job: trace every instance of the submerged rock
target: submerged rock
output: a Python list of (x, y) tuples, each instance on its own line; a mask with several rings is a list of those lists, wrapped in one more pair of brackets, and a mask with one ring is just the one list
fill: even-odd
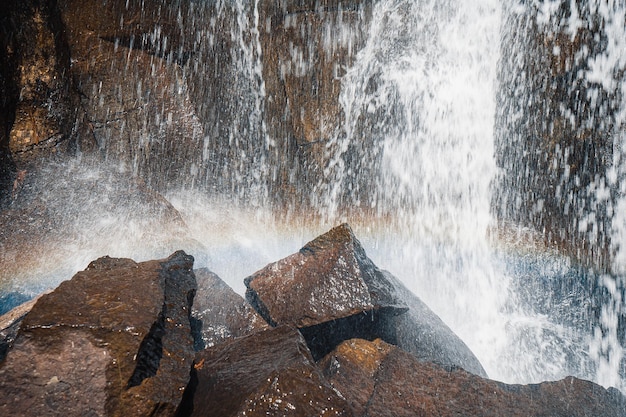
[(193, 416), (209, 417), (285, 415), (292, 416), (353, 416), (351, 410), (344, 399), (338, 395), (324, 379), (315, 365), (304, 340), (295, 328), (288, 326), (281, 326), (229, 341), (199, 353), (196, 358), (197, 385), (193, 388)]
[(0, 410), (3, 415), (22, 415), (26, 409), (29, 415), (45, 416), (63, 414), (69, 416), (99, 415), (120, 416), (165, 416), (174, 415), (189, 379), (194, 353), (189, 318), (196, 285), (192, 270), (193, 258), (181, 251), (164, 260), (136, 263), (130, 259), (100, 258), (49, 294), (42, 296), (24, 319), (14, 344), (0, 368)]
[(533, 416), (572, 417), (593, 416), (616, 417), (626, 415), (626, 399), (616, 390), (607, 390), (593, 383), (569, 377), (559, 381), (528, 385), (509, 385), (482, 378), (460, 369), (446, 370), (434, 364), (416, 360), (413, 356), (380, 340), (371, 342), (363, 340), (351, 340), (343, 343), (320, 363), (326, 378), (347, 400), (355, 411), (355, 415), (372, 417), (381, 416), (407, 417), (420, 416)]
[(215, 274), (205, 268), (194, 271), (198, 285), (198, 290), (194, 299), (193, 316), (198, 322), (198, 328), (202, 342), (197, 348), (211, 347), (230, 338), (245, 336), (270, 327), (262, 318), (240, 295), (236, 293), (223, 281)]
[(299, 252), (266, 267), (245, 280), (247, 288), (246, 297), (262, 316), (272, 325), (290, 324), (298, 327), (305, 337), (315, 358), (320, 359), (342, 341), (353, 338), (372, 339), (381, 338), (408, 351), (419, 359), (438, 363), (448, 367), (458, 366), (479, 375), (487, 376), (478, 360), (464, 343), (417, 297), (408, 290), (394, 277), (386, 271), (381, 271), (367, 256), (360, 243), (346, 223), (333, 229), (305, 245)]

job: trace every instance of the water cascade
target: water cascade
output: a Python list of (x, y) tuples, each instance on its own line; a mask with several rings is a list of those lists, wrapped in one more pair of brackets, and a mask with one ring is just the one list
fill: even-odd
[[(252, 2), (216, 0), (163, 3), (161, 20), (140, 36), (101, 37), (97, 48), (112, 55), (110, 69), (123, 71), (128, 92), (119, 86), (119, 101), (135, 101), (138, 112), (118, 117), (125, 123), (93, 121), (102, 115), (123, 115), (104, 95), (107, 85), (84, 76), (79, 82), (94, 97), (81, 99), (96, 138), (95, 152), (84, 148), (72, 162), (52, 162), (31, 177), (22, 193), (40, 196), (20, 204), (41, 204), (65, 232), (37, 243), (37, 254), (51, 262), (20, 271), (20, 256), (16, 250), (0, 277), (4, 293), (32, 294), (54, 285), (102, 254), (146, 260), (183, 246), (196, 257), (196, 265), (209, 267), (241, 293), (243, 278), (266, 265), (297, 250), (304, 243), (342, 221), (348, 221), (376, 264), (394, 274), (422, 299), (468, 344), (493, 379), (514, 383), (531, 383), (573, 375), (626, 391), (624, 356), (626, 240), (626, 158), (623, 150), (626, 109), (622, 97), (626, 60), (625, 5), (610, 0), (584, 2), (475, 0), (342, 2)], [(143, 2), (126, 1), (125, 16), (147, 16)], [(73, 253), (72, 263), (63, 263), (61, 254)], [(154, 97), (161, 99), (160, 107), (149, 107)], [(152, 245), (138, 249), (147, 238)], [(123, 65), (114, 64), (122, 53)]]

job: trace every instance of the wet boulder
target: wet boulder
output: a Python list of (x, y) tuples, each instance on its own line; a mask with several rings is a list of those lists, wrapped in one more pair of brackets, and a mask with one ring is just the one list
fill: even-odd
[(615, 389), (607, 390), (593, 383), (569, 377), (559, 381), (528, 385), (509, 385), (486, 379), (459, 369), (447, 370), (431, 363), (419, 361), (413, 356), (380, 340), (371, 342), (363, 340), (351, 340), (345, 342), (320, 362), (325, 377), (346, 399), (354, 409), (357, 416), (425, 416), (436, 415), (441, 417), (454, 416), (543, 416), (566, 417), (599, 416), (612, 417), (623, 416), (626, 411), (626, 398)]
[(22, 415), (26, 409), (29, 415), (49, 416), (63, 414), (69, 416), (99, 415), (118, 416), (172, 416), (176, 411), (189, 380), (194, 354), (189, 317), (196, 286), (192, 270), (193, 258), (180, 251), (163, 260), (138, 263), (131, 260), (105, 257), (92, 262), (88, 268), (62, 284), (52, 292), (41, 297), (23, 320), (19, 332), (0, 369), (0, 412), (4, 415)]
[(362, 246), (346, 223), (333, 229), (305, 245), (299, 252), (266, 267), (246, 279), (246, 297), (259, 313), (272, 325), (290, 324), (298, 327), (306, 339), (316, 361), (323, 357), (342, 341), (353, 338), (372, 340), (379, 338), (405, 349), (421, 360), (436, 362), (449, 367), (458, 366), (480, 375), (486, 375), (480, 363), (469, 349), (420, 299), (408, 291), (397, 279), (387, 272), (381, 270), (368, 258)]
[(196, 347), (198, 350), (207, 347), (211, 347), (233, 337), (242, 337), (270, 327), (262, 318), (246, 301), (215, 274), (206, 268), (202, 268), (194, 271), (198, 286), (193, 308), (193, 317), (196, 321), (200, 338), (199, 343)]
[(350, 407), (323, 378), (320, 372), (317, 368), (303, 338), (295, 328), (288, 326), (281, 326), (244, 337), (231, 340), (198, 353), (194, 367), (197, 377), (196, 385), (189, 388), (193, 392), (192, 416), (210, 417), (283, 415), (285, 416), (353, 416)]

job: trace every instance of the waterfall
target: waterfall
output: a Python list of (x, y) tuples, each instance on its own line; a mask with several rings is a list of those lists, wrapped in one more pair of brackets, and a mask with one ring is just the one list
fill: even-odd
[[(500, 2), (487, 0), (477, 2), (435, 1), (429, 2), (382, 1), (376, 4), (367, 42), (343, 80), (341, 101), (347, 120), (337, 148), (347, 151), (351, 142), (362, 140), (362, 136), (373, 135), (376, 156), (363, 156), (358, 160), (379, 160), (380, 171), (366, 202), (385, 218), (390, 217), (388, 244), (376, 257), (396, 273), (439, 314), (475, 352), (493, 350), (505, 335), (504, 323), (498, 317), (507, 297), (507, 278), (500, 273), (492, 258), (488, 240), (488, 231), (491, 224), (490, 203), (490, 184), (495, 174), (493, 135), (495, 109), (496, 67), (499, 55)], [(333, 198), (337, 198), (336, 190), (358, 183), (359, 168), (337, 164), (328, 168), (335, 174)], [(483, 363), (489, 374), (498, 377), (495, 363)], [(496, 356), (479, 355), (480, 359), (497, 361)], [(353, 189), (358, 199), (361, 193)]]
[[(92, 259), (104, 255), (151, 259), (183, 246), (193, 248), (197, 266), (210, 268), (241, 294), (245, 276), (298, 250), (303, 244), (338, 223), (348, 221), (375, 263), (398, 277), (453, 329), (478, 357), (491, 378), (510, 383), (533, 383), (573, 375), (626, 391), (624, 343), (626, 286), (626, 103), (626, 6), (623, 1), (489, 0), (411, 0), (279, 2), (212, 1), (162, 2), (158, 23), (139, 38), (102, 40), (96, 49), (111, 54), (110, 70), (125, 70), (118, 86), (86, 79), (83, 105), (91, 114), (102, 160), (82, 155), (71, 163), (52, 163), (35, 175), (24, 207), (42, 206), (63, 231), (36, 243), (33, 270), (17, 271), (28, 257), (16, 247), (2, 260), (11, 259), (0, 278), (4, 292), (34, 293), (53, 286)], [(72, 266), (61, 262), (68, 252), (75, 254)], [(137, 113), (127, 112), (123, 102), (133, 102)], [(5, 274), (12, 284), (6, 291)]]

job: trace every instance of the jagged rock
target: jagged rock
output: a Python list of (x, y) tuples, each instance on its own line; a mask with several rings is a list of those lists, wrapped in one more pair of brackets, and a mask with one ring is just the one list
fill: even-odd
[(270, 327), (263, 319), (240, 295), (236, 293), (222, 280), (215, 274), (205, 268), (194, 270), (198, 286), (193, 308), (193, 317), (199, 321), (201, 337), (203, 346), (197, 346), (197, 348), (211, 347), (228, 339), (228, 338), (245, 336)]
[(16, 339), (4, 362), (0, 366), (0, 412), (4, 415), (32, 415), (43, 416), (63, 414), (69, 416), (99, 415), (118, 416), (174, 416), (190, 377), (194, 353), (189, 318), (196, 285), (192, 270), (193, 258), (181, 251), (164, 260), (136, 263), (132, 260), (104, 257), (92, 262), (86, 270), (78, 273), (49, 294), (42, 296), (24, 319)]
[(263, 331), (241, 338), (233, 339), (197, 354), (195, 368), (197, 375), (197, 385), (189, 389), (194, 390), (192, 415), (205, 417), (252, 416), (280, 415), (285, 416), (352, 416), (351, 410), (344, 399), (340, 397), (322, 377), (319, 371), (315, 366), (304, 340), (297, 330), (289, 326), (283, 326)]
[(420, 359), (436, 362), (449, 367), (458, 366), (480, 375), (486, 375), (480, 363), (463, 342), (417, 297), (412, 294), (395, 278), (387, 272), (382, 271), (371, 261), (348, 225), (344, 223), (305, 245), (299, 252), (270, 265), (245, 279), (247, 299), (271, 325), (290, 324), (299, 328), (305, 337), (316, 360), (324, 356), (342, 341), (352, 338), (374, 339), (381, 338), (406, 350)]
[(446, 370), (434, 364), (418, 361), (411, 355), (382, 341), (349, 340), (345, 342), (320, 362), (325, 377), (347, 400), (355, 411), (355, 416), (441, 416), (536, 416), (569, 417), (595, 416), (614, 417), (623, 416), (626, 411), (626, 398), (615, 389), (607, 390), (593, 383), (569, 377), (560, 381), (529, 385), (509, 385), (489, 380), (469, 373), (461, 369)]

